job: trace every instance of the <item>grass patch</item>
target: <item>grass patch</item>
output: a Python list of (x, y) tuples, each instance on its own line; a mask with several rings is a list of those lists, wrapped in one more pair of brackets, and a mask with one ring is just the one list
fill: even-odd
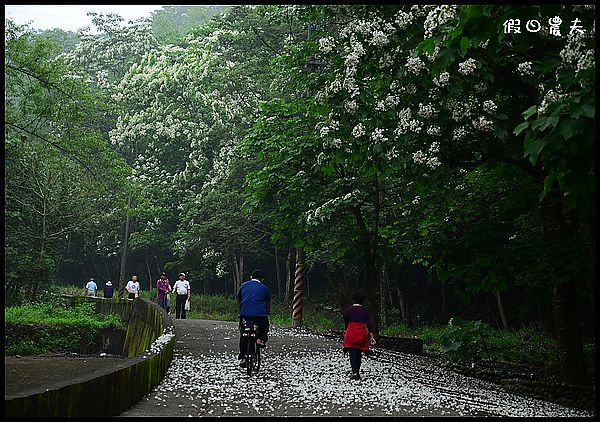
[(119, 316), (113, 314), (107, 315), (96, 314), (94, 304), (90, 303), (81, 303), (73, 306), (64, 298), (48, 296), (41, 297), (41, 302), (25, 304), (21, 306), (5, 308), (5, 355), (28, 355), (61, 352), (78, 352), (96, 344), (99, 339), (99, 334), (102, 329), (111, 328), (125, 329), (125, 325)]

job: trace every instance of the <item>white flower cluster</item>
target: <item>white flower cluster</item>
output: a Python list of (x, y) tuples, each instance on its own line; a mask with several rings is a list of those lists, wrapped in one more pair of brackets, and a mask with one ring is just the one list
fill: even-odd
[(399, 104), (400, 100), (400, 97), (396, 95), (390, 94), (388, 94), (385, 100), (385, 103), (389, 106), (394, 107)]
[(380, 100), (376, 102), (375, 109), (377, 111), (386, 111), (386, 105), (384, 101), (382, 100)]
[(451, 116), (453, 120), (457, 122), (467, 117), (471, 117), (471, 109), (468, 103), (464, 103), (455, 101), (456, 100), (451, 100), (447, 105), (448, 110), (451, 111)]
[(425, 31), (424, 38), (430, 38), (433, 34), (434, 30), (450, 21), (456, 17), (457, 5), (442, 5), (436, 7), (428, 13), (424, 23), (424, 27)]
[(476, 68), (476, 61), (472, 58), (470, 58), (465, 61), (461, 63), (459, 63), (459, 68), (458, 72), (465, 76), (468, 75), (472, 74)]
[[(328, 219), (331, 214), (336, 211), (337, 208), (345, 202), (347, 202), (360, 191), (355, 190), (351, 193), (347, 194), (342, 197), (338, 197), (331, 199), (327, 201), (322, 205), (313, 210), (309, 210), (305, 213), (307, 225), (315, 225)], [(310, 205), (315, 205), (311, 203)]]
[(523, 77), (524, 76), (532, 76), (535, 74), (534, 73), (531, 66), (533, 62), (527, 61), (529, 62), (524, 62), (519, 64), (517, 68), (517, 72)]
[(416, 133), (420, 133), (422, 126), (422, 122), (415, 119), (411, 119), (411, 112), (409, 108), (405, 108), (398, 113), (398, 123), (397, 127), (394, 132), (394, 136), (399, 136), (405, 134), (410, 130)]
[(427, 134), (431, 136), (441, 136), (441, 128), (438, 126), (430, 126), (427, 130)]
[(337, 138), (336, 138), (332, 140), (330, 144), (332, 148), (333, 147), (336, 148), (340, 148), (342, 144), (342, 143), (341, 139)]
[(379, 63), (380, 67), (384, 68), (392, 66), (394, 64), (394, 60), (393, 58), (389, 53), (385, 53), (379, 60)]
[(342, 82), (341, 82), (339, 77), (336, 76), (336, 78), (330, 84), (326, 89), (326, 93), (336, 94), (337, 93), (342, 89)]
[(441, 163), (438, 157), (434, 156), (439, 152), (439, 142), (433, 142), (430, 146), (428, 153), (424, 153), (424, 152), (420, 150), (412, 154), (413, 161), (417, 164), (425, 165), (432, 170), (438, 167)]
[(464, 139), (467, 134), (465, 127), (461, 127), (454, 130), (452, 136), (454, 140), (460, 140)]
[(472, 123), (473, 127), (478, 130), (485, 131), (491, 131), (493, 128), (493, 122), (489, 120), (486, 120), (485, 117), (481, 116), (480, 118), (479, 116), (479, 120), (473, 120)]
[(440, 47), (439, 46), (435, 46), (433, 51), (430, 53), (426, 53), (425, 55), (429, 62), (433, 62), (438, 55), (440, 51)]
[(371, 135), (371, 140), (375, 142), (376, 143), (384, 142), (388, 140), (388, 138), (384, 136), (385, 130), (376, 127)]
[(331, 52), (335, 45), (335, 41), (333, 37), (327, 37), (319, 39), (319, 50), (324, 53), (327, 54)]
[(497, 105), (491, 100), (486, 100), (485, 102), (484, 100), (483, 107), (484, 111), (491, 114), (495, 113), (497, 109)]
[(427, 15), (429, 11), (433, 10), (436, 6), (437, 5), (413, 5), (411, 8), (411, 12), (417, 17), (425, 16)]
[(353, 98), (359, 95), (360, 93), (360, 89), (356, 83), (355, 79), (352, 77), (346, 77), (343, 82), (343, 88), (349, 93), (351, 98)]
[(433, 83), (437, 86), (439, 87), (443, 87), (447, 86), (449, 81), (450, 75), (448, 72), (443, 72), (433, 79)]
[(383, 31), (375, 30), (372, 35), (372, 39), (370, 40), (370, 44), (378, 47), (382, 47), (388, 44), (389, 40), (385, 33)]
[(227, 275), (228, 273), (226, 265), (221, 261), (220, 261), (216, 263), (215, 268), (215, 272), (218, 278), (219, 277), (223, 277)]
[(330, 129), (329, 127), (325, 126), (320, 129), (320, 137), (323, 138), (329, 133)]
[(437, 115), (437, 111), (433, 106), (432, 104), (427, 104), (425, 105), (421, 103), (419, 103), (419, 110), (417, 114), (422, 117), (426, 119), (429, 119)]
[(403, 91), (411, 95), (414, 95), (417, 91), (417, 89), (415, 85), (414, 84), (410, 84), (408, 85), (403, 87)]
[[(540, 105), (537, 110), (538, 114), (543, 114), (550, 103), (556, 102), (560, 100), (564, 97), (564, 94), (559, 93), (561, 92), (556, 92), (551, 89), (545, 94), (545, 95)], [(559, 91), (558, 88), (557, 91)]]
[(361, 136), (365, 135), (365, 130), (363, 125), (361, 124), (363, 123), (359, 123), (353, 128), (352, 132), (352, 136), (353, 136), (356, 138), (363, 137)]
[(411, 12), (407, 13), (401, 10), (396, 13), (395, 20), (396, 25), (401, 29), (405, 28), (412, 23), (414, 18)]
[(358, 108), (358, 106), (356, 102), (356, 100), (345, 101), (345, 110), (350, 113), (352, 114), (355, 113)]
[(408, 71), (416, 75), (417, 75), (426, 68), (424, 62), (418, 57), (408, 57), (407, 61), (405, 66), (407, 67)]
[[(595, 66), (595, 55), (594, 48), (590, 49), (586, 47), (586, 40), (588, 37), (587, 33), (575, 31), (573, 33), (568, 35), (567, 42), (564, 48), (561, 50), (560, 55), (562, 62), (561, 67), (566, 67), (564, 66), (575, 68), (576, 74)], [(592, 40), (595, 32), (595, 26), (593, 30), (589, 32), (592, 37)]]

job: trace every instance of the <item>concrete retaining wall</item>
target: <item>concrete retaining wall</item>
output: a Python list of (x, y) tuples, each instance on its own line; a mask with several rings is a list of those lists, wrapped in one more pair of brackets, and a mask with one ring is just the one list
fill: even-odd
[(150, 392), (163, 378), (173, 357), (175, 342), (172, 319), (165, 311), (154, 303), (145, 299), (130, 300), (126, 299), (110, 299), (86, 297), (73, 297), (72, 301), (92, 301), (96, 303), (96, 308), (99, 313), (111, 312), (119, 315), (127, 324), (127, 332), (123, 349), (123, 355), (131, 358), (116, 366), (112, 366), (88, 379), (80, 379), (55, 389), (5, 400), (5, 417), (26, 416), (116, 416), (128, 409)]

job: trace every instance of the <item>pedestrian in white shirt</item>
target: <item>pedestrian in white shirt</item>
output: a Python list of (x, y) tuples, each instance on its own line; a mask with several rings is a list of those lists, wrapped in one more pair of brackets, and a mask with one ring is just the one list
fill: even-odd
[(131, 299), (135, 299), (139, 297), (139, 292), (141, 288), (141, 287), (137, 279), (137, 275), (133, 275), (131, 280), (129, 280), (126, 286), (126, 290), (128, 291), (128, 298)]
[(176, 319), (186, 319), (186, 314), (185, 305), (186, 301), (190, 299), (190, 284), (188, 280), (186, 280), (186, 273), (179, 273), (179, 279), (175, 283), (173, 289), (176, 293)]
[(94, 297), (96, 296), (96, 292), (98, 288), (93, 278), (90, 278), (90, 279), (86, 285), (87, 295), (90, 296)]

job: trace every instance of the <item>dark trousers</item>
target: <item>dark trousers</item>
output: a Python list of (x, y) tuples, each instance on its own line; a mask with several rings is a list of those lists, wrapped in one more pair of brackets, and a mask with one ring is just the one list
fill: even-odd
[(162, 297), (164, 298), (157, 298), (157, 302), (158, 306), (163, 307), (161, 308), (166, 309), (166, 298)]
[(350, 359), (350, 362), (353, 374), (359, 374), (361, 364), (361, 360), (362, 352), (360, 349), (352, 348), (348, 348), (349, 355)]
[(244, 331), (244, 319), (249, 320), (254, 320), (257, 325), (257, 330), (256, 337), (262, 339), (266, 344), (267, 340), (267, 335), (269, 328), (269, 321), (267, 315), (262, 317), (240, 317), (239, 325), (240, 333), (240, 337), (239, 348), (240, 352), (238, 358), (240, 359), (244, 358), (246, 352), (248, 339), (247, 337), (243, 337), (242, 334)]
[(177, 294), (176, 301), (176, 319), (186, 319), (186, 312), (184, 308), (187, 300), (187, 294), (183, 295), (181, 295)]

